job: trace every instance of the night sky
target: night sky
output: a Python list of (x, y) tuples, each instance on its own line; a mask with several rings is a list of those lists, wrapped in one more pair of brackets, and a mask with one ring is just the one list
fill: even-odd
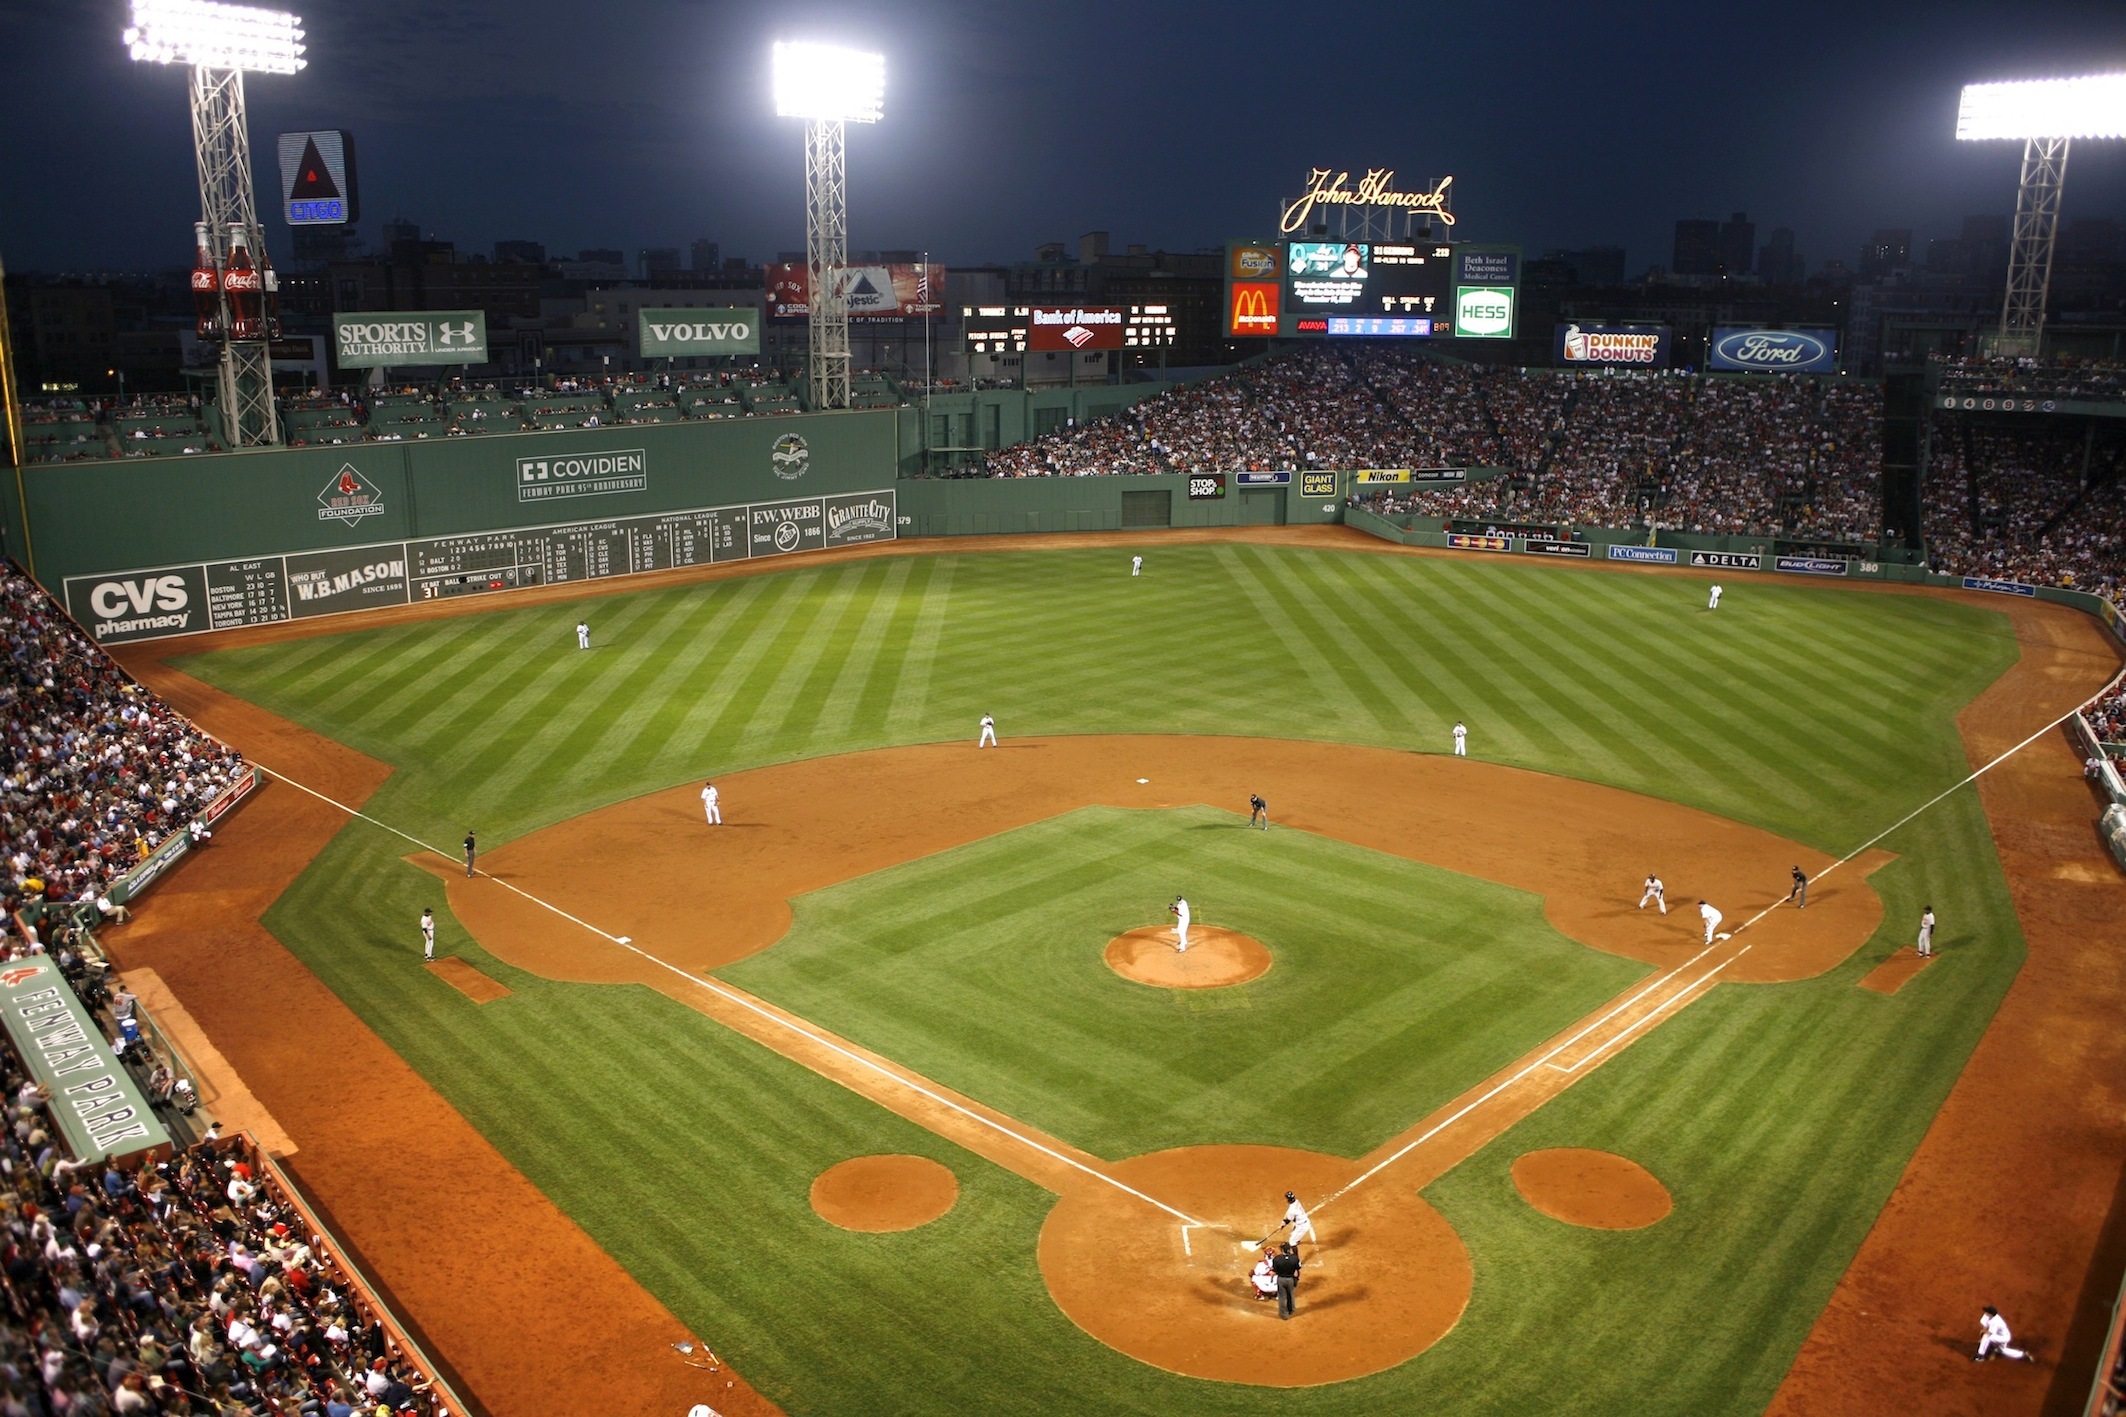
[[(1960, 83), (2126, 68), (2126, 4), (1594, 3), (1335, 4), (872, 0), (863, 4), (347, 0), (303, 8), (312, 63), (301, 75), (247, 80), (263, 213), (274, 212), (273, 136), (284, 129), (346, 127), (358, 137), (365, 237), (396, 214), (471, 253), (507, 237), (542, 241), (551, 252), (678, 245), (704, 236), (757, 261), (803, 245), (801, 124), (772, 117), (766, 57), (773, 38), (825, 38), (887, 54), (886, 119), (849, 133), (851, 247), (927, 249), (948, 263), (1029, 259), (1036, 244), (1105, 228), (1115, 241), (1186, 251), (1266, 232), (1311, 165), (1394, 167), (1405, 188), (1453, 173), (1459, 238), (1547, 248), (1622, 243), (1632, 273), (1668, 259), (1672, 221), (1747, 210), (1759, 233), (1791, 225), (1812, 271), (1828, 257), (1852, 264), (1872, 228), (1910, 225), (1920, 239), (1955, 234), (1964, 214), (2012, 210), (2019, 149), (1953, 140)], [(186, 265), (197, 204), (182, 70), (130, 63), (122, 47), (123, 0), (0, 0), (0, 256), (10, 270), (132, 270)], [(2069, 167), (2065, 213), (2126, 219), (2126, 142), (2077, 145)], [(272, 246), (285, 253), (287, 228), (269, 215)]]

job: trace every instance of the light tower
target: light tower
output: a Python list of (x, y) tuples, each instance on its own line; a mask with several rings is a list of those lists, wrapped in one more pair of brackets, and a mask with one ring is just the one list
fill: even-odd
[(778, 116), (805, 119), (809, 366), (812, 401), (814, 409), (846, 409), (850, 403), (850, 357), (846, 290), (847, 226), (844, 127), (847, 122), (874, 123), (881, 117), (884, 85), (884, 56), (834, 46), (802, 42), (776, 42), (772, 52), (774, 98)]
[(293, 14), (199, 0), (131, 0), (131, 24), (123, 36), (134, 61), (190, 66), (190, 107), (203, 223), (193, 287), (201, 299), (201, 327), (219, 341), (218, 400), (224, 442), (232, 448), (280, 442), (270, 363), (272, 281), (255, 204), (243, 85), (244, 71), (291, 74), (305, 67), (302, 24)]
[(2013, 228), (2002, 319), (1993, 349), (2000, 355), (2037, 355), (2041, 348), (2053, 250), (2071, 138), (2115, 139), (2126, 136), (2126, 73), (2071, 78), (1967, 85), (1962, 90), (1957, 136), (1961, 140), (2022, 139), (2025, 144), (2020, 188)]

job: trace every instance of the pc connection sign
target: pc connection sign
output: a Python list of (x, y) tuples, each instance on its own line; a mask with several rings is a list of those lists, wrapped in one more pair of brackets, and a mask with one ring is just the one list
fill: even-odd
[(1122, 306), (1064, 307), (1031, 306), (1029, 314), (1028, 349), (1039, 352), (1054, 352), (1096, 350), (1119, 350), (1124, 347), (1125, 311)]
[(519, 503), (539, 502), (571, 497), (645, 491), (647, 487), (646, 451), (634, 449), (518, 459), (516, 484)]

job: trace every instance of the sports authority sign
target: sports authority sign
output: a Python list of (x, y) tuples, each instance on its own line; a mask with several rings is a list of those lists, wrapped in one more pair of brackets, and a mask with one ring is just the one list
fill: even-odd
[(49, 1109), (74, 1156), (85, 1162), (127, 1157), (169, 1148), (170, 1139), (123, 1064), (117, 1058), (86, 1007), (47, 957), (33, 955), (0, 970), (0, 1022), (35, 1080), (50, 1089)]
[(342, 369), (391, 366), (484, 364), (488, 359), (485, 316), (482, 310), (359, 313), (333, 315), (336, 364)]
[(643, 357), (698, 357), (759, 354), (760, 348), (760, 313), (748, 308), (665, 308), (638, 310), (638, 350)]
[(517, 459), (517, 499), (522, 503), (573, 497), (647, 490), (646, 450), (634, 449), (550, 457)]
[(1029, 307), (1028, 348), (1036, 352), (1054, 352), (1092, 350), (1118, 350), (1124, 348), (1125, 308), (1118, 306), (1075, 307), (1036, 306)]

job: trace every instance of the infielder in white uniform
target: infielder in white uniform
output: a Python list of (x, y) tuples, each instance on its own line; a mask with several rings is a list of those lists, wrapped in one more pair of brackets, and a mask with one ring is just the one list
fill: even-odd
[(978, 742), (978, 748), (984, 746), (997, 746), (997, 740), (993, 717), (987, 714), (980, 719), (980, 738)]
[(435, 938), (435, 923), (432, 908), (424, 908), (420, 921), (420, 931), (423, 939), (424, 953), (424, 961), (432, 961)]
[(2012, 1333), (2007, 1323), (1994, 1306), (1986, 1305), (1981, 1320), (1982, 1335), (1972, 1361), (1985, 1361), (1996, 1353), (2012, 1360), (2031, 1361), (2028, 1352), (2012, 1346)]
[(1916, 952), (1920, 958), (1930, 958), (1933, 952), (1932, 947), (1933, 934), (1935, 926), (1935, 916), (1930, 904), (1923, 909), (1917, 941)]
[(1657, 875), (1649, 874), (1644, 883), (1644, 891), (1637, 908), (1642, 909), (1651, 900), (1659, 905), (1661, 914), (1665, 916), (1666, 912), (1664, 884)]
[(722, 825), (720, 809), (720, 792), (711, 781), (705, 784), (699, 795), (704, 804), (707, 825)]
[(1723, 918), (1722, 913), (1706, 901), (1699, 901), (1699, 912), (1705, 923), (1704, 943), (1708, 945), (1712, 943), (1719, 925)]
[(1143, 559), (1141, 555), (1136, 555), (1132, 557), (1132, 577), (1138, 577), (1141, 573), (1141, 567)]
[(1458, 721), (1452, 730), (1453, 750), (1455, 756), (1466, 756), (1467, 729), (1463, 723)]
[(1191, 918), (1191, 908), (1185, 897), (1177, 895), (1169, 909), (1176, 919), (1176, 953), (1185, 953), (1188, 948), (1188, 935)]
[(1723, 589), (1718, 583), (1711, 585), (1708, 610), (1717, 610)]
[(579, 649), (586, 650), (590, 648), (590, 633), (587, 621), (579, 621), (576, 627)]
[(1288, 1205), (1283, 1219), (1291, 1228), (1289, 1242), (1295, 1245), (1303, 1240), (1319, 1243), (1308, 1212), (1296, 1197), (1296, 1193), (1289, 1190), (1286, 1194)]

